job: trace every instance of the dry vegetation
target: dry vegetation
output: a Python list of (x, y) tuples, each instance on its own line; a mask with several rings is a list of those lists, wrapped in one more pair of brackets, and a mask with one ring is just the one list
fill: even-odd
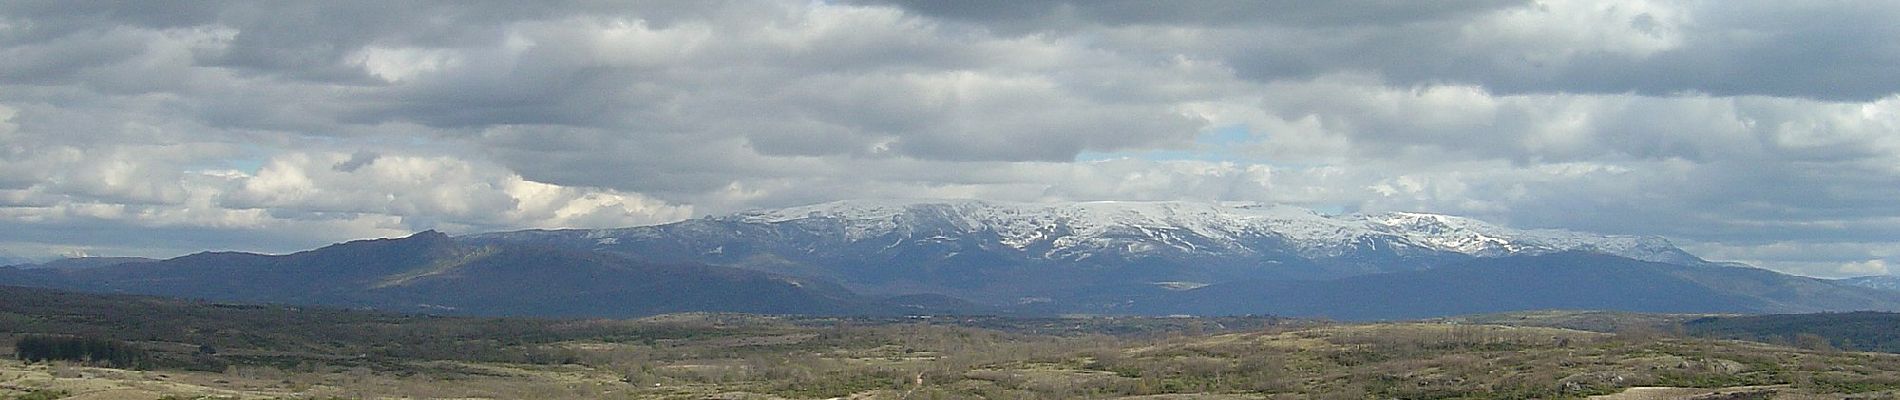
[(125, 342), (141, 350), (140, 371), (67, 361), (24, 363), (9, 355), (0, 364), (0, 399), (385, 398), (892, 398), (937, 399), (1172, 398), (1467, 399), (1502, 398), (1786, 398), (1895, 398), (1900, 392), (1900, 355), (1838, 351), (1822, 341), (1806, 349), (1761, 343), (1683, 337), (1676, 330), (1629, 322), (1620, 334), (1558, 328), (1446, 322), (1346, 324), (1264, 318), (1154, 318), (1024, 319), (991, 317), (918, 319), (814, 318), (710, 314), (672, 315), (631, 321), (452, 318), (251, 306), (240, 307), (139, 298), (136, 313), (116, 307), (124, 298), (92, 296), (0, 304), (0, 344), (45, 333)]
[(1722, 392), (1728, 398), (1893, 398), (1900, 388), (1900, 355), (1798, 349), (1757, 343), (1684, 338), (1658, 334), (1610, 334), (1551, 328), (1433, 323), (1359, 325), (1284, 323), (1227, 333), (1190, 335), (1185, 332), (1138, 336), (1020, 334), (934, 322), (887, 322), (815, 325), (776, 318), (720, 315), (691, 315), (618, 323), (630, 327), (704, 334), (667, 338), (597, 337), (498, 346), (534, 362), (442, 358), (306, 360), (291, 368), (231, 361), (222, 371), (153, 370), (137, 371), (90, 367), (73, 363), (0, 363), (0, 397), (13, 398), (154, 399), (165, 398), (680, 398), (1024, 398), (1338, 398), (1575, 398), (1618, 393), (1632, 387), (1711, 388), (1705, 391), (1641, 388), (1621, 398), (1685, 398)]

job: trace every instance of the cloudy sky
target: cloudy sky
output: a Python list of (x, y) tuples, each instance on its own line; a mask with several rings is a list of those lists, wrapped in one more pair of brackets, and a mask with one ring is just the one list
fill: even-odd
[(849, 198), (973, 198), (1020, 201), (1109, 200), (1250, 200), (1288, 203), (1337, 212), (1404, 210), (1465, 215), (1515, 226), (1665, 236), (1699, 255), (1816, 276), (1885, 274), (1900, 261), (1900, 40), (1900, 3), (1767, 1), (1341, 1), (1307, 2), (767, 1), (659, 2), (0, 2), (0, 254), (37, 259), (65, 254), (172, 256), (203, 250), (292, 251), (344, 240), (438, 229), (455, 233), (543, 227), (614, 227)]

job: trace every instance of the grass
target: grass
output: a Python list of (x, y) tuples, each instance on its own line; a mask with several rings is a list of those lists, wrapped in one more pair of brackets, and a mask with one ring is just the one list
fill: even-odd
[(51, 400), (64, 398), (72, 394), (64, 390), (40, 389), (31, 389), (25, 393), (5, 398), (13, 400)]
[[(401, 396), (411, 397), (692, 398), (741, 393), (784, 398), (878, 397), (979, 398), (1110, 398), (1128, 396), (1199, 394), (1237, 397), (1323, 398), (1328, 396), (1427, 399), (1580, 398), (1641, 386), (1720, 388), (1779, 384), (1789, 393), (1891, 395), (1900, 389), (1900, 356), (1804, 350), (1758, 343), (1676, 337), (1632, 337), (1563, 329), (1451, 324), (1308, 325), (1220, 334), (1125, 337), (1098, 335), (1026, 335), (975, 328), (915, 323), (820, 327), (752, 322), (738, 332), (731, 325), (699, 325), (720, 334), (688, 335), (654, 342), (589, 339), (517, 344), (502, 350), (555, 349), (571, 352), (572, 360), (542, 363), (408, 359), (385, 359), (377, 367), (341, 362), (330, 364), (307, 360), (297, 369), (277, 368), (281, 361), (251, 365), (236, 357), (225, 372), (162, 370), (122, 376), (115, 384), (132, 387), (166, 373), (172, 398), (221, 398), (214, 390), (235, 391), (243, 398)], [(107, 368), (13, 363), (8, 367), (42, 370), (75, 369), (95, 380), (108, 379)], [(15, 379), (58, 391), (64, 380)]]
[[(20, 334), (63, 334), (127, 341), (159, 360), (150, 371), (134, 371), (71, 363), (0, 362), (0, 399), (61, 397), (69, 393), (115, 391), (169, 399), (376, 398), (832, 398), (1102, 398), (1189, 395), (1235, 398), (1382, 398), (1439, 399), (1579, 398), (1643, 386), (1722, 388), (1765, 386), (1790, 395), (1882, 397), (1900, 395), (1900, 355), (1848, 352), (1691, 337), (1653, 327), (1604, 333), (1545, 326), (1503, 326), (1511, 320), (1622, 326), (1600, 314), (1547, 314), (1427, 323), (1345, 324), (1265, 318), (1054, 318), (944, 317), (930, 320), (701, 314), (683, 314), (624, 321), (437, 317), (271, 306), (241, 306), (91, 295), (74, 297), (37, 297), (0, 306), (0, 343)], [(1677, 317), (1635, 316), (1640, 325)]]

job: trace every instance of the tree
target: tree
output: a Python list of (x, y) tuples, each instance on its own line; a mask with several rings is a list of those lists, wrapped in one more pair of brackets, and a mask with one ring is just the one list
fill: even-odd
[(119, 368), (128, 368), (136, 366), (144, 357), (144, 352), (124, 342), (95, 338), (31, 335), (18, 339), (15, 344), (16, 356), (22, 361), (36, 362), (60, 360), (89, 363)]
[(1801, 333), (1796, 335), (1794, 340), (1796, 347), (1810, 350), (1821, 351), (1834, 351), (1836, 350), (1826, 338), (1822, 336), (1810, 333)]

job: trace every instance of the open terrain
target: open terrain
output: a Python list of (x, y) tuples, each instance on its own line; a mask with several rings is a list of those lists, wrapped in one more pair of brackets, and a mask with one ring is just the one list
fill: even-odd
[(675, 314), (632, 320), (601, 320), (441, 317), (313, 308), (209, 303), (146, 297), (80, 294), (34, 289), (0, 288), (10, 301), (0, 307), (0, 330), (8, 343), (23, 337), (87, 337), (124, 342), (144, 351), (138, 364), (114, 369), (86, 361), (0, 362), (0, 396), (7, 398), (147, 399), (228, 398), (1165, 398), (1577, 398), (1611, 395), (1639, 398), (1698, 396), (1720, 392), (1745, 398), (1891, 398), (1900, 394), (1900, 355), (1843, 351), (1814, 343), (1806, 348), (1755, 342), (1682, 336), (1665, 327), (1701, 317), (1630, 314), (1617, 333), (1543, 326), (1619, 316), (1566, 312), (1480, 317), (1484, 320), (1353, 324), (1261, 317), (1203, 318), (800, 317), (733, 314)]

